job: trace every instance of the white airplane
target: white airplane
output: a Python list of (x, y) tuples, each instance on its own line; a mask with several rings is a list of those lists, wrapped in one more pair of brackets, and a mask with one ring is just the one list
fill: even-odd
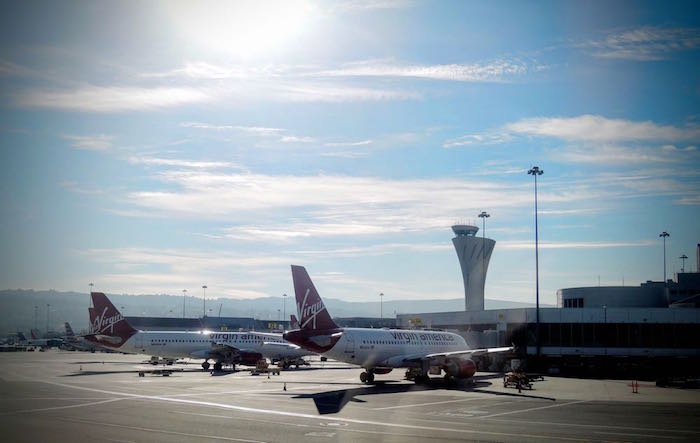
[(62, 343), (62, 339), (50, 338), (37, 338), (34, 331), (30, 329), (30, 337), (31, 338), (27, 339), (22, 332), (18, 332), (19, 344), (30, 347), (36, 347), (44, 349), (51, 347), (57, 347)]
[(85, 337), (83, 336), (76, 335), (68, 322), (64, 322), (65, 334), (63, 338), (63, 342), (64, 346), (78, 350), (82, 351), (86, 351), (95, 352), (96, 349), (101, 348), (98, 345), (85, 339)]
[(304, 267), (292, 265), (292, 271), (300, 329), (285, 332), (284, 338), (288, 341), (329, 358), (361, 366), (366, 370), (359, 375), (363, 383), (373, 383), (375, 374), (385, 374), (396, 368), (412, 368), (416, 371), (415, 382), (420, 383), (429, 381), (429, 373), (444, 373), (447, 381), (472, 378), (476, 371), (476, 365), (470, 357), (490, 353), (513, 352), (513, 347), (470, 349), (462, 336), (448, 332), (416, 330), (354, 328), (340, 328), (332, 319)]
[(91, 295), (94, 308), (89, 308), (92, 333), (84, 337), (89, 341), (110, 349), (128, 353), (145, 354), (169, 359), (188, 358), (204, 359), (203, 368), (207, 371), (210, 366), (209, 359), (214, 361), (214, 370), (220, 371), (224, 364), (232, 364), (255, 365), (259, 360), (266, 358), (282, 361), (297, 361), (310, 353), (296, 345), (283, 341), (281, 334), (268, 334), (252, 332), (220, 332), (200, 331), (196, 332), (178, 331), (140, 331), (133, 328), (103, 293), (92, 292)]

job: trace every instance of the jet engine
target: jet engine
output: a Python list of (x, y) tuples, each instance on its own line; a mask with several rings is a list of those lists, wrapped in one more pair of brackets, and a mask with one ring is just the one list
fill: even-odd
[(446, 361), (444, 369), (447, 374), (453, 377), (458, 378), (468, 378), (473, 376), (476, 372), (476, 365), (473, 360), (467, 359), (463, 359), (455, 358)]

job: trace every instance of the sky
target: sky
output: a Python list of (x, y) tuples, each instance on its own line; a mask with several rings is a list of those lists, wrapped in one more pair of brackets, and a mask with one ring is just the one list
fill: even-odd
[(0, 287), (89, 291), (136, 294), (159, 293), (199, 295), (210, 297), (253, 298), (294, 293), (289, 264), (305, 265), (322, 295), (352, 301), (439, 299), (463, 297), (463, 285), (450, 227), (458, 222), (484, 226), (476, 214), (487, 211), (486, 236), (496, 241), (486, 281), (486, 299), (535, 302), (535, 229), (533, 165), (545, 171), (537, 178), (540, 302), (554, 304), (558, 288), (599, 285), (634, 285), (663, 278), (664, 246), (659, 234), (666, 230), (666, 271), (669, 279), (683, 266), (694, 271), (700, 234), (700, 10), (697, 2), (565, 1), (504, 2), (367, 0), (332, 1), (293, 0), (277, 2), (6, 1), (0, 18)]

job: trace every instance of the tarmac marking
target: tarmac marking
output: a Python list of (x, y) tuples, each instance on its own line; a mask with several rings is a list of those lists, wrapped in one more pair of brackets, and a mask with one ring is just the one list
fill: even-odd
[(621, 432), (617, 433), (618, 432), (613, 432), (595, 431), (596, 434), (617, 435), (628, 437), (645, 437), (647, 438), (652, 437), (656, 439), (660, 438), (663, 439), (685, 439), (684, 437), (678, 436), (665, 436), (654, 434), (655, 435), (649, 434), (641, 434)]
[(527, 420), (515, 419), (488, 419), (488, 421), (505, 422), (511, 423), (516, 422), (521, 422), (525, 424), (530, 424), (552, 426), (580, 427), (587, 428), (618, 429), (627, 429), (635, 431), (644, 431), (654, 432), (675, 433), (700, 434), (700, 431), (671, 429), (645, 428), (624, 426), (602, 425), (570, 423), (556, 422), (548, 422)]
[(106, 400), (84, 403), (73, 405), (68, 405), (51, 407), (32, 409), (21, 410), (4, 412), (0, 413), (0, 415), (7, 415), (19, 413), (25, 413), (42, 412), (46, 411), (68, 409), (95, 405), (109, 403), (117, 401), (124, 400), (124, 398), (112, 398)]
[(443, 404), (459, 402), (467, 402), (469, 401), (485, 399), (487, 397), (483, 396), (483, 397), (470, 398), (451, 400), (436, 402), (425, 403), (411, 404), (395, 406), (388, 407), (372, 408), (374, 410), (386, 410), (404, 408), (425, 406)]
[(147, 432), (181, 436), (217, 440), (231, 441), (249, 443), (265, 443), (265, 441), (241, 439), (228, 437), (209, 435), (186, 433), (161, 429), (148, 428), (111, 423), (85, 420), (80, 420), (77, 419), (73, 420), (66, 420), (81, 423), (112, 427)]
[(481, 419), (485, 419), (493, 417), (512, 414), (519, 413), (528, 412), (532, 411), (557, 407), (561, 407), (569, 405), (588, 402), (587, 400), (582, 400), (578, 401), (574, 401), (570, 402), (538, 407), (524, 409), (520, 410), (498, 413), (480, 417)]
[[(209, 407), (253, 413), (276, 415), (317, 420), (318, 415), (249, 407), (220, 403), (147, 395), (113, 391), (48, 381), (39, 382), (70, 388), (114, 395), (119, 395), (132, 398), (159, 401), (181, 404)], [(382, 422), (337, 417), (329, 418), (326, 420), (364, 425), (431, 431), (492, 435), (512, 437), (569, 441), (588, 441), (590, 439), (547, 435), (485, 431), (480, 431), (472, 429), (447, 428)], [(171, 431), (132, 427), (124, 425), (106, 424), (112, 426), (155, 432), (161, 432), (170, 434), (237, 441), (249, 441), (220, 437), (189, 434)], [(576, 401), (572, 402), (494, 414), (479, 418), (481, 419), (515, 413), (524, 412), (587, 402), (588, 401)], [(343, 431), (359, 432), (357, 430), (343, 429)], [(111, 399), (112, 402), (120, 399)]]

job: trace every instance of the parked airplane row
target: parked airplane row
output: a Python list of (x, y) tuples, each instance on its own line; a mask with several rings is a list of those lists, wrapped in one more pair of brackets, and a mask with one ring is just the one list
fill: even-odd
[(311, 353), (294, 344), (285, 341), (280, 334), (254, 332), (166, 331), (140, 331), (133, 328), (103, 293), (91, 292), (93, 307), (89, 311), (92, 333), (84, 337), (88, 340), (106, 348), (128, 353), (146, 354), (167, 359), (189, 358), (204, 359), (202, 366), (207, 371), (210, 367), (209, 359), (214, 361), (213, 369), (219, 371), (227, 364), (255, 365), (259, 360), (266, 358), (285, 366), (305, 364), (302, 358)]
[(89, 311), (92, 333), (83, 337), (88, 341), (106, 348), (128, 353), (146, 354), (167, 359), (190, 358), (203, 359), (202, 367), (208, 371), (212, 359), (214, 370), (221, 370), (224, 364), (254, 365), (260, 360), (266, 358), (283, 366), (305, 364), (303, 357), (313, 354), (360, 366), (365, 369), (359, 377), (363, 383), (372, 383), (376, 374), (386, 374), (397, 368), (407, 368), (412, 379), (419, 383), (429, 381), (429, 374), (445, 374), (446, 380), (471, 378), (477, 372), (472, 356), (496, 353), (513, 352), (513, 347), (471, 349), (462, 336), (450, 332), (394, 329), (341, 328), (332, 319), (304, 267), (291, 265), (299, 321), (292, 315), (292, 329), (282, 334), (251, 332), (230, 332), (140, 331), (133, 328), (103, 293), (91, 292), (93, 307)]

